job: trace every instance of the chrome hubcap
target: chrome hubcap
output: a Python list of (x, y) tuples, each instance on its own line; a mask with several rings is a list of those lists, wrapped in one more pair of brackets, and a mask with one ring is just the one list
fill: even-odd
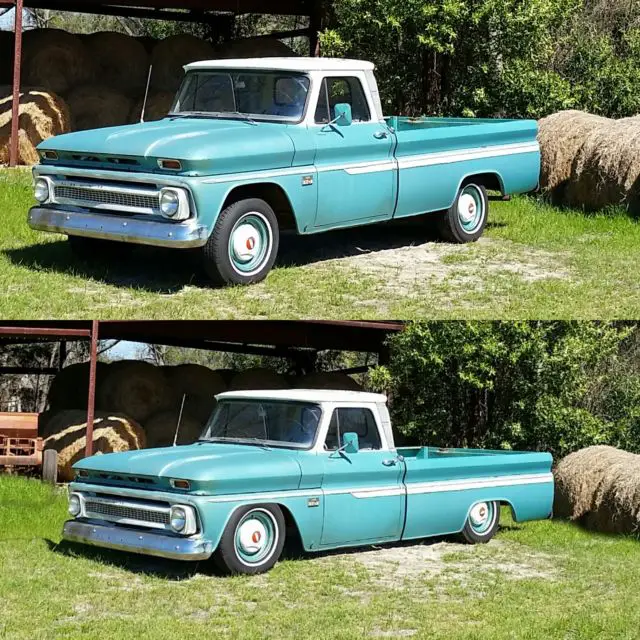
[(271, 254), (273, 246), (273, 232), (270, 224), (263, 214), (255, 211), (244, 215), (235, 225), (230, 234), (228, 248), (230, 262), (234, 270), (241, 275), (250, 276), (260, 271)]
[(465, 232), (470, 233), (474, 233), (482, 224), (485, 214), (485, 202), (481, 190), (474, 185), (467, 185), (462, 191), (458, 198), (457, 205), (457, 211), (458, 219)]
[(462, 194), (458, 202), (458, 214), (463, 223), (470, 223), (475, 217), (477, 209), (474, 198), (469, 194)]
[(259, 554), (268, 545), (269, 537), (266, 528), (262, 522), (255, 518), (251, 518), (243, 523), (240, 527), (238, 533), (238, 544), (243, 553), (250, 555)]
[(480, 527), (485, 524), (486, 524), (489, 519), (490, 515), (490, 510), (487, 503), (479, 503), (472, 508), (470, 515), (470, 519), (472, 524), (476, 527)]

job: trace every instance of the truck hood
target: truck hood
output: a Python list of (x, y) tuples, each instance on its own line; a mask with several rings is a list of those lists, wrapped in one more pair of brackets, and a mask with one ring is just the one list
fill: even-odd
[[(191, 492), (223, 494), (248, 493), (258, 491), (287, 490), (296, 489), (300, 486), (301, 468), (297, 460), (297, 453), (290, 450), (272, 448), (268, 449), (258, 446), (201, 442), (190, 445), (95, 455), (81, 460), (74, 465), (74, 469), (89, 471), (89, 476), (83, 480), (92, 484), (132, 484), (138, 488), (170, 489), (169, 479), (185, 479), (191, 481)], [(155, 480), (154, 485), (142, 485), (135, 481), (127, 482), (133, 476)]]
[(183, 173), (190, 175), (204, 175), (290, 167), (294, 154), (294, 146), (285, 124), (261, 122), (255, 125), (241, 120), (189, 118), (166, 118), (159, 121), (75, 132), (49, 138), (38, 145), (38, 150), (54, 150), (58, 152), (60, 164), (83, 162), (72, 156), (89, 156), (105, 160), (110, 157), (136, 159), (139, 163), (139, 170), (160, 171), (157, 164), (159, 158), (177, 159), (182, 161)]

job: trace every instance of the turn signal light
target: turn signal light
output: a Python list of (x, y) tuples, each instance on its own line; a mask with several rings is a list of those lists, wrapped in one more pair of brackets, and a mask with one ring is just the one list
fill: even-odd
[(175, 479), (171, 480), (171, 485), (175, 488), (188, 490), (190, 488), (190, 484), (189, 481), (180, 479)]
[(180, 160), (170, 159), (161, 159), (157, 161), (161, 168), (171, 170), (181, 170), (182, 166)]

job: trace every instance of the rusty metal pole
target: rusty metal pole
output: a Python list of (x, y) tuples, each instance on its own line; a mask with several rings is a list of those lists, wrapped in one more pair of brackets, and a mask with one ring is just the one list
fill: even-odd
[(97, 351), (99, 324), (99, 320), (93, 320), (92, 325), (90, 341), (90, 360), (89, 381), (88, 402), (86, 432), (86, 443), (85, 454), (87, 457), (92, 455), (93, 445), (93, 428), (95, 412), (95, 392), (96, 380), (97, 358)]
[(14, 55), (13, 78), (12, 109), (12, 114), (10, 140), (9, 166), (14, 167), (18, 161), (19, 109), (20, 82), (21, 68), (22, 32), (23, 0), (16, 0), (15, 5), (14, 30)]

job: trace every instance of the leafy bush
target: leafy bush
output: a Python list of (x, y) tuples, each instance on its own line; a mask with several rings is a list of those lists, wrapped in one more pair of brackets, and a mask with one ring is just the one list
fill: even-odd
[(394, 423), (402, 434), (415, 443), (434, 445), (547, 450), (557, 457), (587, 445), (606, 443), (640, 451), (640, 350), (629, 346), (638, 344), (638, 329), (625, 324), (578, 322), (421, 322), (409, 325), (406, 330), (390, 339), (390, 363), (373, 371), (371, 378), (374, 387), (389, 393)]
[(640, 0), (430, 0), (342, 0), (335, 4), (332, 26), (321, 35), (322, 54), (365, 58), (376, 62), (384, 109), (388, 112), (483, 116), (494, 115), (540, 117), (559, 109), (579, 108), (614, 117), (633, 115), (640, 111)]

